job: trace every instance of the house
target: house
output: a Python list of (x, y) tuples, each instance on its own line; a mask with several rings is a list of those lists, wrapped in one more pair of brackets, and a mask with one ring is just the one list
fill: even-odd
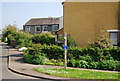
[(48, 18), (33, 18), (29, 20), (29, 21), (24, 24), (26, 25), (23, 25), (23, 29), (25, 32), (29, 32), (31, 34), (45, 33), (47, 32), (48, 33), (54, 33), (63, 27), (62, 22), (63, 24), (62, 19), (64, 17), (54, 18), (50, 17)]
[(71, 35), (74, 40), (81, 46), (79, 47), (85, 47), (89, 45), (89, 42), (93, 42), (96, 41), (101, 34), (101, 31), (105, 31), (105, 32), (108, 36), (108, 37), (112, 42), (113, 45), (119, 45), (120, 43), (120, 4), (119, 0), (106, 0), (106, 3), (105, 0), (98, 0), (98, 2), (93, 0), (65, 0), (67, 1), (63, 2), (63, 19), (64, 23), (63, 28), (64, 26), (64, 32), (65, 32)]

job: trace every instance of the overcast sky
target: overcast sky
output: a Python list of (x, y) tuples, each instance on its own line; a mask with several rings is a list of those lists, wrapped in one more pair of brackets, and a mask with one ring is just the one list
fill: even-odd
[(0, 12), (3, 12), (1, 13), (0, 14), (0, 25), (1, 29), (10, 24), (12, 24), (10, 25), (16, 24), (17, 27), (21, 29), (22, 29), (24, 24), (31, 18), (35, 18), (48, 17), (58, 17), (63, 16), (63, 7), (61, 3), (65, 0), (38, 0), (40, 1), (36, 0), (22, 0), (24, 1), (20, 0), (2, 0), (4, 1), (0, 2)]

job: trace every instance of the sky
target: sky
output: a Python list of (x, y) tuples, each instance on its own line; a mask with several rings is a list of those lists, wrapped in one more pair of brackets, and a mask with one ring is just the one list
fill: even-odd
[(45, 0), (47, 1), (43, 0), (44, 1), (40, 0), (42, 1), (31, 0), (27, 1), (29, 0), (24, 1), (26, 0), (21, 1), (23, 0), (19, 1), (19, 0), (17, 1), (13, 0), (9, 1), (11, 0), (7, 1), (9, 0), (5, 0), (1, 2), (0, 3), (0, 12), (3, 12), (1, 13), (0, 14), (0, 27), (1, 27), (0, 29), (2, 29), (8, 25), (11, 24), (11, 25), (15, 25), (18, 27), (16, 28), (22, 29), (24, 24), (30, 19), (32, 18), (36, 18), (51, 17), (59, 17), (63, 16), (63, 7), (61, 3), (65, 0)]

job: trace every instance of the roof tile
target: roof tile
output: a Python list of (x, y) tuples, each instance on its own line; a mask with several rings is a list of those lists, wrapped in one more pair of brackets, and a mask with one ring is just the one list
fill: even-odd
[(46, 25), (55, 24), (59, 24), (59, 18), (34, 18), (30, 19), (27, 23), (24, 24), (27, 25), (43, 25), (48, 24)]

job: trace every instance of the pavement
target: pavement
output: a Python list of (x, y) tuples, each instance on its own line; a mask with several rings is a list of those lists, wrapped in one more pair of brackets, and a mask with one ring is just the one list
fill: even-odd
[[(50, 80), (64, 81), (68, 81), (66, 80), (71, 81), (75, 81), (69, 78), (58, 77), (45, 74), (41, 73), (39, 73), (33, 70), (33, 68), (38, 67), (44, 67), (59, 68), (64, 68), (62, 66), (58, 66), (44, 65), (37, 65), (25, 63), (23, 60), (23, 52), (19, 52), (18, 50), (13, 48), (9, 48), (9, 47), (8, 45), (9, 50), (8, 48), (9, 52), (8, 65), (8, 69), (11, 70), (11, 71), (22, 75), (29, 76), (37, 78), (40, 78)], [(102, 70), (88, 69), (79, 68), (67, 67), (68, 68), (78, 69), (87, 70), (98, 71), (103, 72), (118, 73), (120, 72), (116, 71), (110, 71)], [(80, 80), (83, 81), (103, 81), (101, 80)], [(78, 81), (80, 81), (79, 79)]]
[(0, 81), (20, 81), (20, 80), (24, 81), (28, 80), (26, 81), (30, 81), (34, 79), (34, 81), (51, 81), (53, 80), (39, 79), (34, 77), (26, 76), (13, 72), (8, 69), (8, 49), (5, 48), (6, 44), (1, 44), (0, 42)]

